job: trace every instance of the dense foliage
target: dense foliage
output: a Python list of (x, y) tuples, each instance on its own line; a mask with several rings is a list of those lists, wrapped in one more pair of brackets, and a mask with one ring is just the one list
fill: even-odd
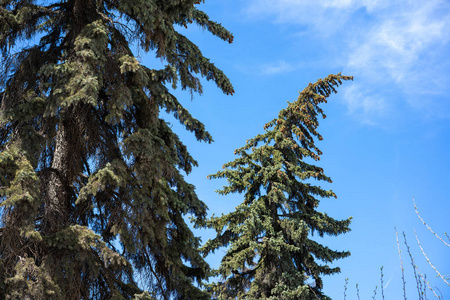
[[(231, 44), (233, 37), (229, 32), (198, 9), (199, 0), (67, 0), (63, 1), (15, 0), (1, 0), (0, 5), (0, 48), (1, 54), (0, 83), (0, 298), (27, 299), (209, 299), (209, 295), (197, 285), (209, 275), (209, 267), (199, 252), (199, 239), (195, 237), (185, 222), (184, 215), (191, 214), (197, 222), (203, 223), (206, 215), (206, 205), (198, 199), (193, 186), (184, 180), (182, 172), (189, 173), (196, 163), (178, 137), (160, 116), (161, 108), (173, 114), (199, 141), (211, 142), (212, 138), (201, 123), (193, 117), (170, 92), (166, 85), (170, 83), (193, 92), (203, 92), (199, 76), (214, 81), (224, 93), (233, 94), (233, 89), (227, 77), (206, 58), (195, 44), (176, 30), (194, 23)], [(131, 44), (151, 52), (168, 64), (162, 69), (151, 69), (141, 64), (129, 48)]]
[(329, 299), (321, 291), (323, 287), (321, 276), (340, 272), (338, 267), (330, 267), (319, 262), (331, 263), (335, 260), (349, 256), (349, 252), (332, 250), (313, 239), (312, 235), (317, 232), (320, 237), (327, 235), (338, 235), (349, 231), (350, 218), (345, 220), (337, 220), (318, 210), (319, 200), (325, 198), (336, 197), (335, 193), (312, 184), (311, 180), (331, 182), (322, 168), (310, 163), (319, 160), (322, 153), (315, 145), (316, 140), (322, 140), (322, 136), (317, 132), (318, 116), (326, 117), (320, 107), (344, 80), (351, 80), (352, 77), (336, 74), (311, 84), (300, 93), (298, 99), (279, 112), (279, 116), (264, 126), (265, 132), (247, 141), (245, 146), (234, 151), (238, 158), (224, 165), (223, 169), (210, 178), (227, 178), (229, 185), (220, 190), (219, 194), (244, 193), (244, 201), (231, 213), (209, 219), (208, 224), (217, 231), (217, 237), (208, 241), (203, 250), (208, 253), (221, 247), (229, 246), (218, 270), (223, 280), (211, 286), (215, 296), (220, 299), (236, 298), (241, 299)]

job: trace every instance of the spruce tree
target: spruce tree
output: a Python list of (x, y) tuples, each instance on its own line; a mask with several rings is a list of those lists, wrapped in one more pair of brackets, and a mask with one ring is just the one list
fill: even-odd
[[(193, 235), (184, 218), (189, 214), (200, 224), (205, 220), (207, 207), (197, 196), (193, 186), (185, 181), (183, 174), (189, 173), (196, 162), (170, 126), (160, 115), (160, 109), (172, 114), (200, 141), (211, 142), (212, 138), (203, 125), (189, 113), (169, 90), (168, 83), (196, 93), (202, 93), (201, 77), (214, 81), (225, 94), (233, 94), (233, 89), (227, 77), (204, 56), (196, 45), (180, 32), (179, 28), (195, 24), (231, 44), (233, 35), (199, 9), (200, 0), (54, 0), (1, 0), (0, 5), (0, 47), (1, 55), (0, 84), (0, 299), (208, 299), (209, 295), (198, 286), (211, 272), (199, 251), (199, 238)], [(131, 45), (150, 52), (167, 64), (164, 68), (154, 69), (142, 65), (132, 51)]]
[(321, 276), (340, 272), (339, 267), (331, 267), (326, 264), (351, 255), (346, 251), (334, 251), (311, 238), (315, 233), (322, 237), (326, 235), (338, 235), (349, 231), (350, 218), (343, 220), (337, 220), (318, 210), (319, 201), (324, 198), (336, 197), (334, 192), (313, 184), (312, 180), (331, 182), (322, 168), (313, 164), (320, 159), (321, 152), (315, 144), (316, 140), (323, 140), (317, 130), (319, 116), (326, 117), (320, 107), (342, 82), (353, 78), (336, 74), (308, 85), (300, 94), (297, 100), (279, 112), (278, 117), (264, 126), (265, 132), (246, 142), (245, 146), (234, 151), (238, 158), (224, 165), (222, 170), (209, 177), (214, 178), (226, 178), (229, 184), (218, 192), (223, 195), (234, 193), (244, 193), (244, 201), (231, 213), (210, 219), (207, 224), (217, 231), (217, 237), (208, 241), (203, 248), (206, 254), (222, 247), (228, 247), (217, 272), (222, 279), (211, 287), (217, 299), (329, 299), (322, 292), (323, 285)]

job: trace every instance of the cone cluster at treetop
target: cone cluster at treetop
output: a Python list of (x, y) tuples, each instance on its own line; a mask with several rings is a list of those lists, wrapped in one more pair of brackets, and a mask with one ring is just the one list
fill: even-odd
[[(305, 182), (309, 178), (330, 181), (321, 168), (305, 163), (304, 158), (318, 159), (321, 153), (314, 143), (315, 138), (322, 139), (317, 130), (317, 116), (323, 113), (319, 106), (347, 76), (332, 75), (306, 88), (297, 100), (280, 112), (279, 117), (266, 125), (266, 131), (237, 150), (238, 158), (212, 177), (226, 177), (230, 183), (220, 193), (243, 192), (244, 202), (226, 216), (207, 218), (207, 205), (197, 197), (194, 186), (183, 178), (198, 164), (159, 112), (168, 111), (201, 141), (212, 143), (212, 138), (201, 122), (193, 117), (169, 90), (168, 85), (202, 94), (201, 76), (211, 80), (226, 94), (235, 93), (229, 80), (188, 38), (177, 31), (178, 27), (199, 26), (230, 44), (234, 36), (220, 24), (213, 21), (201, 10), (201, 1), (159, 0), (67, 0), (63, 1), (1, 0), (0, 8), (0, 299), (226, 299), (235, 297), (249, 299), (324, 299), (320, 276), (340, 271), (317, 262), (328, 262), (348, 256), (348, 252), (333, 251), (309, 239), (311, 233), (338, 235), (349, 230), (350, 219), (338, 221), (316, 210), (320, 198), (333, 197), (334, 193)], [(134, 44), (162, 60), (167, 64), (164, 69), (152, 69), (141, 64), (129, 48)], [(185, 215), (191, 215), (196, 227), (214, 227), (219, 234), (203, 246), (186, 223)], [(204, 258), (205, 254), (230, 244), (219, 270), (212, 270)], [(216, 273), (224, 277), (217, 283), (207, 283)]]

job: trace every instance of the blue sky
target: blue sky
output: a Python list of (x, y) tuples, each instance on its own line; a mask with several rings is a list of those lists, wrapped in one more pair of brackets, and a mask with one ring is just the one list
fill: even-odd
[[(334, 184), (321, 186), (333, 189), (338, 196), (337, 200), (325, 199), (318, 208), (336, 218), (353, 217), (352, 233), (320, 240), (334, 249), (351, 251), (352, 257), (336, 262), (342, 274), (326, 277), (324, 291), (334, 299), (343, 299), (345, 278), (349, 279), (347, 299), (357, 299), (355, 285), (359, 284), (361, 299), (372, 298), (374, 288), (378, 285), (377, 298), (381, 300), (380, 281), (380, 267), (384, 266), (384, 292), (386, 299), (403, 299), (400, 263), (394, 226), (400, 232), (405, 231), (414, 258), (422, 273), (426, 273), (432, 287), (445, 298), (450, 298), (450, 287), (437, 278), (419, 249), (414, 233), (414, 228), (429, 258), (443, 274), (450, 274), (450, 248), (439, 241), (424, 227), (414, 212), (413, 196), (423, 218), (442, 237), (449, 230), (450, 152), (450, 97), (447, 91), (450, 77), (450, 2), (442, 0), (413, 1), (363, 0), (304, 0), (230, 0), (224, 1), (210, 0), (200, 6), (211, 16), (235, 34), (234, 43), (230, 45), (195, 27), (182, 31), (192, 39), (214, 63), (228, 75), (237, 91), (233, 97), (224, 95), (211, 83), (205, 82), (204, 94), (193, 98), (186, 92), (176, 91), (177, 96), (193, 115), (203, 122), (216, 141), (212, 144), (199, 143), (176, 122), (172, 125), (200, 164), (187, 178), (196, 186), (198, 195), (210, 207), (210, 215), (230, 212), (242, 199), (241, 195), (220, 196), (214, 192), (227, 182), (219, 180), (207, 181), (206, 176), (220, 170), (224, 163), (234, 159), (233, 151), (255, 135), (263, 132), (263, 125), (275, 117), (288, 101), (293, 101), (308, 83), (336, 72), (354, 76), (354, 81), (345, 83), (323, 108), (328, 118), (322, 121), (319, 130), (325, 139), (317, 145), (324, 152), (320, 164)], [(407, 299), (418, 299), (411, 264), (400, 234), (400, 243), (406, 276)], [(220, 249), (215, 255), (207, 258), (211, 265), (217, 266), (223, 253)], [(150, 54), (141, 53), (143, 62), (150, 66), (155, 63)], [(204, 241), (213, 236), (213, 231), (197, 231)]]

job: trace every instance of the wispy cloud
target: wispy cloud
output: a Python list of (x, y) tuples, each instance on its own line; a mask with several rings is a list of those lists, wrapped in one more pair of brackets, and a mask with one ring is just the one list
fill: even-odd
[(390, 275), (389, 279), (386, 284), (385, 284), (383, 288), (386, 290), (388, 287), (393, 277), (393, 274), (391, 274), (391, 277)]
[[(274, 23), (300, 24), (307, 27), (309, 32), (330, 44), (339, 47), (345, 55), (339, 62), (344, 72), (354, 75), (358, 84), (347, 90), (346, 103), (350, 113), (362, 113), (368, 117), (381, 115), (381, 111), (386, 112), (387, 106), (381, 91), (385, 89), (397, 89), (401, 94), (400, 101), (405, 101), (414, 108), (421, 109), (425, 106), (438, 108), (443, 105), (450, 113), (450, 105), (443, 104), (443, 97), (433, 97), (446, 93), (450, 75), (450, 34), (450, 3), (446, 0), (435, 0), (421, 1), (417, 0), (401, 1), (377, 0), (320, 0), (316, 1), (298, 0), (250, 0), (246, 10), (249, 17), (271, 18)], [(377, 93), (360, 94), (377, 89)], [(336, 57), (326, 58), (336, 63)], [(356, 93), (350, 96), (350, 92)], [(423, 100), (425, 95), (427, 101)]]
[(388, 0), (318, 0), (314, 1), (304, 0), (280, 0), (276, 1), (266, 0), (249, 0), (246, 8), (246, 12), (249, 17), (257, 18), (262, 17), (270, 17), (277, 23), (287, 23), (309, 25), (323, 34), (327, 35), (333, 33), (341, 28), (351, 18), (353, 13), (358, 10), (364, 9), (370, 12), (387, 6)]
[(444, 45), (448, 43), (448, 37), (450, 33), (450, 18), (436, 18), (436, 14), (439, 7), (437, 0), (433, 2), (428, 2), (417, 9), (390, 13), (388, 17), (382, 18), (371, 27), (362, 29), (359, 34), (355, 36), (348, 60), (347, 65), (353, 69), (359, 70), (378, 71), (389, 74), (394, 81), (398, 82), (403, 82), (410, 79), (411, 71), (419, 64), (425, 61), (429, 64), (435, 61), (432, 50)]
[(288, 62), (282, 60), (277, 62), (268, 64), (264, 64), (258, 67), (259, 70), (261, 74), (268, 75), (272, 75), (277, 74), (290, 72), (295, 70), (297, 68), (292, 65), (293, 64), (286, 63)]
[(241, 72), (254, 75), (255, 74), (267, 76), (282, 74), (291, 72), (296, 70), (302, 66), (298, 64), (289, 63), (284, 60), (277, 61), (265, 63), (262, 63), (254, 65), (247, 65), (243, 66), (243, 65), (236, 66)]
[(343, 100), (347, 106), (350, 114), (356, 115), (359, 120), (365, 124), (374, 125), (377, 123), (374, 121), (375, 117), (384, 116), (389, 110), (386, 100), (383, 96), (369, 91), (365, 87), (358, 83), (354, 83), (348, 87), (344, 88), (344, 95)]

